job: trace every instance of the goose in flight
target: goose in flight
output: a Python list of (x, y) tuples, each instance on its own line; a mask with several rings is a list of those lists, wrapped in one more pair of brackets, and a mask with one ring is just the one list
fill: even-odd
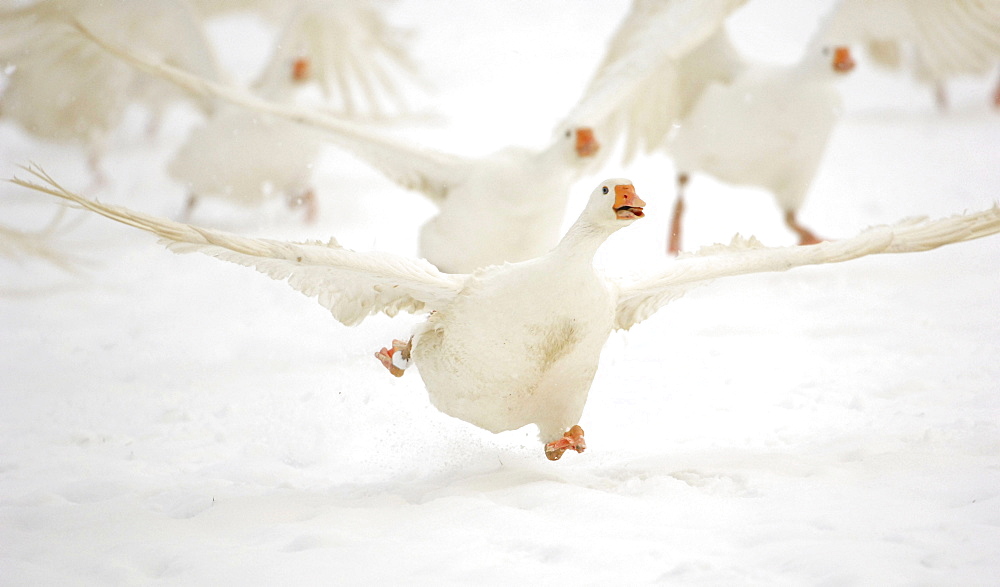
[(816, 243), (820, 240), (798, 220), (797, 215), (838, 117), (839, 95), (834, 86), (835, 78), (854, 67), (848, 48), (812, 41), (797, 64), (777, 66), (745, 61), (730, 40), (724, 24), (730, 15), (745, 4), (745, 0), (636, 0), (611, 40), (604, 59), (567, 120), (591, 126), (607, 141), (621, 136), (625, 142), (626, 160), (640, 151), (666, 150), (677, 166), (677, 193), (667, 251), (676, 255), (680, 249), (685, 190), (692, 173), (706, 173), (731, 184), (762, 187), (774, 194), (787, 226), (798, 235), (800, 244)]
[(375, 313), (430, 312), (409, 338), (377, 352), (375, 356), (397, 377), (412, 364), (423, 378), (431, 403), (442, 412), (495, 433), (535, 424), (547, 458), (557, 460), (568, 450), (582, 452), (587, 446), (579, 423), (603, 347), (613, 330), (627, 330), (692, 288), (726, 276), (788, 269), (804, 265), (840, 262), (872, 254), (922, 251), (953, 243), (983, 237), (1000, 231), (1000, 208), (933, 221), (916, 220), (870, 229), (853, 238), (810, 246), (765, 248), (753, 240), (735, 240), (731, 246), (716, 246), (699, 255), (670, 260), (659, 272), (633, 281), (611, 281), (593, 266), (595, 253), (610, 235), (644, 217), (644, 203), (628, 179), (609, 179), (597, 185), (576, 222), (551, 252), (524, 262), (485, 267), (471, 274), (445, 274), (425, 261), (379, 252), (356, 252), (342, 248), (334, 241), (297, 243), (244, 237), (168, 220), (87, 199), (66, 190), (38, 169), (28, 169), (41, 183), (14, 178), (16, 184), (55, 196), (114, 220), (155, 234), (172, 252), (196, 252), (253, 268), (315, 299), (345, 325), (354, 325)]
[[(826, 42), (837, 44), (861, 45), (874, 63), (889, 69), (909, 69), (917, 80), (934, 88), (937, 105), (943, 109), (947, 107), (946, 81), (959, 76), (982, 76), (995, 71), (1000, 61), (1000, 0), (840, 0), (828, 16), (821, 33)], [(992, 97), (994, 106), (1000, 107), (1000, 82)]]
[(327, 115), (319, 111), (266, 101), (240, 89), (216, 83), (157, 61), (140, 56), (96, 36), (82, 25), (78, 25), (81, 32), (112, 53), (140, 68), (177, 84), (198, 96), (216, 97), (258, 113), (298, 122), (323, 131), (326, 140), (351, 152), (404, 188), (420, 192), (438, 206), (438, 213), (420, 229), (418, 254), (446, 272), (465, 273), (487, 265), (526, 260), (545, 253), (558, 242), (568, 199), (568, 186), (586, 172), (600, 148), (592, 130), (585, 127), (559, 127), (550, 145), (542, 150), (509, 147), (482, 158), (470, 158), (439, 152), (388, 137), (359, 124)]

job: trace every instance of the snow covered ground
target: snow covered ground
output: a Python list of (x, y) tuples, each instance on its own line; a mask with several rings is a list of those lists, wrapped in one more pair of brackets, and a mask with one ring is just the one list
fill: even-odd
[[(582, 584), (996, 585), (1000, 572), (1000, 236), (919, 254), (726, 280), (696, 291), (634, 329), (610, 338), (583, 418), (589, 449), (551, 464), (530, 429), (494, 435), (440, 414), (429, 405), (418, 376), (389, 377), (371, 354), (418, 322), (416, 317), (374, 318), (355, 328), (343, 327), (316, 303), (248, 269), (200, 256), (171, 255), (145, 234), (82, 215), (76, 228), (56, 241), (80, 262), (77, 275), (26, 258), (0, 261), (0, 585), (213, 584)], [(393, 132), (454, 152), (481, 153), (512, 143), (539, 145), (577, 97), (628, 3), (623, 0), (478, 3), (402, 0), (392, 10), (393, 21), (414, 28), (414, 53), (432, 87), (413, 99), (440, 112), (440, 123), (413, 123)], [(1000, 198), (1000, 115), (986, 107), (992, 79), (955, 84), (951, 111), (938, 113), (928, 90), (863, 65), (843, 86), (846, 110), (802, 215), (822, 236), (848, 236), (869, 225), (985, 208)], [(349, 247), (414, 254), (416, 228), (432, 207), (332, 148), (315, 167), (322, 219), (310, 228), (278, 205), (257, 212), (205, 206), (194, 221), (248, 234), (300, 239), (336, 236)], [(177, 217), (186, 194), (162, 169), (196, 117), (176, 111), (154, 142), (145, 138), (141, 113), (113, 140), (106, 166), (111, 181), (92, 195), (149, 212)], [(725, 241), (738, 230), (775, 245), (791, 244), (768, 195), (697, 178), (691, 183), (687, 245)], [(603, 176), (629, 176), (648, 205), (646, 219), (614, 236), (607, 249), (639, 272), (659, 265), (673, 192), (670, 159), (657, 155), (580, 180), (580, 202)], [(762, 58), (792, 61), (818, 15), (794, 0), (760, 0), (732, 23), (742, 45)], [(45, 145), (3, 122), (0, 126), (0, 176), (34, 160), (74, 190), (89, 185), (83, 157), (72, 147)], [(57, 207), (47, 197), (2, 185), (2, 223), (27, 229), (44, 225)], [(250, 34), (225, 50), (225, 62), (244, 67), (255, 49)], [(212, 30), (219, 38), (250, 26), (237, 19)]]

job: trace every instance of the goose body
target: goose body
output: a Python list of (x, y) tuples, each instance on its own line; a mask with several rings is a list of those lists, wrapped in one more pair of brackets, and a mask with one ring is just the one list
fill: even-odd
[(443, 412), (494, 432), (517, 429), (535, 423), (544, 442), (554, 441), (580, 420), (602, 348), (614, 326), (615, 303), (607, 284), (593, 269), (591, 252), (569, 250), (578, 244), (564, 240), (552, 254), (518, 264), (487, 267), (470, 276), (459, 294), (448, 305), (430, 316), (413, 338), (413, 356), (433, 404)]
[(543, 255), (559, 241), (561, 224), (552, 220), (564, 218), (569, 196), (567, 187), (581, 174), (586, 164), (576, 149), (576, 138), (563, 133), (543, 152), (513, 146), (475, 160), (454, 160), (441, 176), (452, 178), (446, 182), (434, 181), (433, 193), (441, 193), (437, 214), (421, 227), (418, 244), (418, 254), (448, 273), (469, 273), (479, 268), (506, 262), (519, 262)]
[(730, 82), (709, 84), (669, 140), (668, 147), (680, 174), (706, 173), (731, 184), (760, 187), (770, 191), (783, 211), (796, 211), (802, 204), (839, 115), (840, 94), (832, 84), (834, 74), (823, 75), (824, 63), (781, 67), (752, 64)]
[(529, 261), (489, 267), (467, 275), (444, 274), (425, 261), (381, 253), (349, 251), (331, 242), (294, 243), (242, 237), (176, 222), (93, 201), (66, 190), (39, 170), (31, 170), (44, 184), (15, 179), (16, 184), (56, 196), (107, 217), (158, 235), (174, 252), (198, 252), (256, 269), (314, 298), (344, 324), (352, 325), (375, 313), (432, 312), (408, 342), (399, 341), (375, 354), (390, 371), (401, 376), (412, 361), (423, 379), (431, 402), (443, 412), (495, 433), (536, 424), (548, 458), (556, 460), (567, 450), (582, 452), (586, 445), (579, 422), (604, 344), (614, 329), (629, 329), (690, 289), (722, 277), (765, 271), (782, 271), (802, 265), (841, 262), (871, 254), (914, 252), (1000, 233), (1000, 208), (933, 221), (909, 220), (893, 226), (874, 227), (851, 239), (805, 247), (765, 248), (755, 241), (735, 240), (731, 246), (716, 246), (698, 255), (675, 259), (648, 276), (628, 281), (609, 280), (593, 267), (594, 254), (609, 235), (642, 217), (644, 204), (627, 179), (609, 179), (596, 186), (578, 220), (550, 253)]
[(168, 164), (167, 170), (171, 177), (183, 184), (190, 194), (188, 205), (189, 213), (197, 198), (213, 197), (246, 207), (256, 207), (275, 197), (283, 197), (291, 203), (312, 193), (312, 168), (322, 146), (320, 136), (315, 131), (287, 121), (266, 116), (255, 116), (229, 105), (217, 109), (203, 125), (194, 128)]

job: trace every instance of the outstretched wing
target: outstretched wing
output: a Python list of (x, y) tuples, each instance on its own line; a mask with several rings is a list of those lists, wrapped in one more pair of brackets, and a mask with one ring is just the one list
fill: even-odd
[(882, 0), (875, 2), (868, 0), (841, 0), (830, 15), (822, 33), (827, 40), (832, 42), (864, 44), (873, 58), (884, 66), (899, 67), (901, 46), (910, 45), (916, 52), (918, 73), (935, 81), (959, 74), (982, 74), (994, 67), (1000, 59), (1000, 1), (994, 0), (971, 1), (967, 0)]
[(408, 33), (390, 25), (370, 0), (355, 0), (347, 2), (305, 2), (296, 6), (277, 41), (271, 59), (255, 85), (260, 95), (273, 98), (292, 83), (292, 65), (297, 62), (300, 66), (298, 81), (317, 83), (327, 100), (337, 103), (345, 114), (352, 116), (365, 114), (377, 117), (406, 110), (399, 82), (416, 78), (416, 68), (405, 47)]
[(852, 238), (813, 245), (775, 248), (764, 247), (755, 239), (746, 240), (738, 237), (729, 245), (717, 245), (704, 249), (693, 255), (670, 262), (665, 270), (655, 277), (620, 285), (615, 328), (627, 329), (650, 316), (663, 306), (692, 289), (718, 278), (752, 273), (784, 271), (798, 266), (841, 262), (873, 254), (914, 252), (930, 250), (944, 245), (980, 238), (1000, 232), (1000, 207), (995, 206), (989, 210), (930, 221), (922, 219), (907, 220), (895, 225), (874, 227)]
[(109, 52), (143, 70), (170, 81), (198, 96), (215, 97), (251, 110), (289, 120), (324, 131), (328, 140), (350, 151), (402, 187), (419, 191), (439, 204), (445, 199), (449, 186), (462, 183), (472, 164), (466, 159), (411, 145), (379, 135), (360, 125), (313, 110), (263, 100), (246, 91), (214, 82), (180, 70), (157, 60), (144, 58), (97, 36), (80, 23), (75, 23), (79, 31)]
[(310, 297), (316, 297), (319, 303), (330, 310), (335, 318), (346, 325), (356, 325), (366, 317), (381, 312), (391, 316), (400, 311), (418, 312), (429, 311), (447, 304), (461, 289), (466, 276), (442, 273), (428, 262), (379, 252), (356, 252), (341, 247), (333, 239), (328, 243), (310, 242), (298, 243), (249, 238), (172, 221), (91, 200), (68, 191), (38, 168), (26, 168), (30, 173), (42, 181), (44, 185), (18, 179), (10, 180), (15, 184), (58, 197), (111, 219), (155, 234), (172, 250), (179, 253), (197, 252), (253, 268), (277, 280), (287, 280), (290, 286)]
[(681, 62), (704, 43), (720, 33), (725, 19), (747, 0), (634, 0), (630, 12), (619, 26), (610, 43), (605, 57), (578, 103), (567, 118), (567, 125), (595, 127), (601, 131), (601, 136), (624, 136), (629, 154), (640, 148), (651, 149), (660, 145), (672, 127), (680, 109), (684, 89), (678, 86), (678, 70)]

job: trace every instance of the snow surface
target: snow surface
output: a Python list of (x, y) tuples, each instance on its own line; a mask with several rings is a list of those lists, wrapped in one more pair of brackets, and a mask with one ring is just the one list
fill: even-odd
[[(342, 327), (316, 303), (248, 269), (196, 255), (173, 256), (145, 234), (82, 214), (77, 227), (56, 242), (81, 263), (75, 275), (28, 258), (0, 262), (0, 585), (217, 584), (581, 584), (996, 585), (1000, 575), (1000, 237), (928, 252), (720, 281), (678, 301), (632, 331), (611, 337), (582, 422), (590, 448), (550, 464), (530, 429), (493, 435), (434, 411), (416, 375), (390, 378), (371, 354), (416, 324), (418, 317), (374, 318), (355, 328)], [(402, 0), (392, 10), (393, 21), (414, 28), (413, 52), (431, 83), (413, 102), (441, 115), (385, 130), (443, 149), (477, 155), (511, 143), (541, 145), (580, 92), (628, 3), (624, 0), (472, 3)], [(824, 236), (852, 235), (867, 225), (988, 208), (1000, 195), (1000, 116), (986, 105), (993, 79), (954, 83), (952, 110), (939, 114), (927, 89), (863, 65), (843, 86), (846, 109), (801, 217)], [(249, 234), (299, 239), (337, 237), (349, 247), (413, 254), (417, 227), (433, 208), (350, 157), (330, 148), (314, 169), (323, 217), (308, 228), (278, 203), (257, 211), (205, 205), (194, 216), (201, 223)], [(111, 182), (88, 192), (101, 199), (176, 218), (184, 204), (184, 189), (167, 178), (163, 164), (198, 118), (179, 109), (151, 142), (139, 111), (113, 140), (105, 165)], [(601, 259), (617, 271), (644, 271), (660, 263), (673, 188), (669, 158), (654, 156), (580, 180), (578, 209), (594, 183), (606, 176), (630, 176), (648, 205), (646, 220), (614, 236)], [(791, 243), (768, 195), (696, 177), (690, 187), (688, 245), (727, 240), (737, 229), (775, 245)], [(734, 19), (739, 43), (762, 59), (793, 61), (819, 15), (813, 2), (760, 0)], [(5, 177), (32, 160), (74, 189), (87, 190), (90, 180), (79, 149), (39, 143), (6, 122), (0, 125), (0, 159)], [(36, 229), (52, 218), (55, 202), (11, 185), (2, 188), (3, 224)], [(234, 19), (211, 29), (226, 44), (222, 60), (232, 67), (251, 67), (262, 29), (247, 19)]]

